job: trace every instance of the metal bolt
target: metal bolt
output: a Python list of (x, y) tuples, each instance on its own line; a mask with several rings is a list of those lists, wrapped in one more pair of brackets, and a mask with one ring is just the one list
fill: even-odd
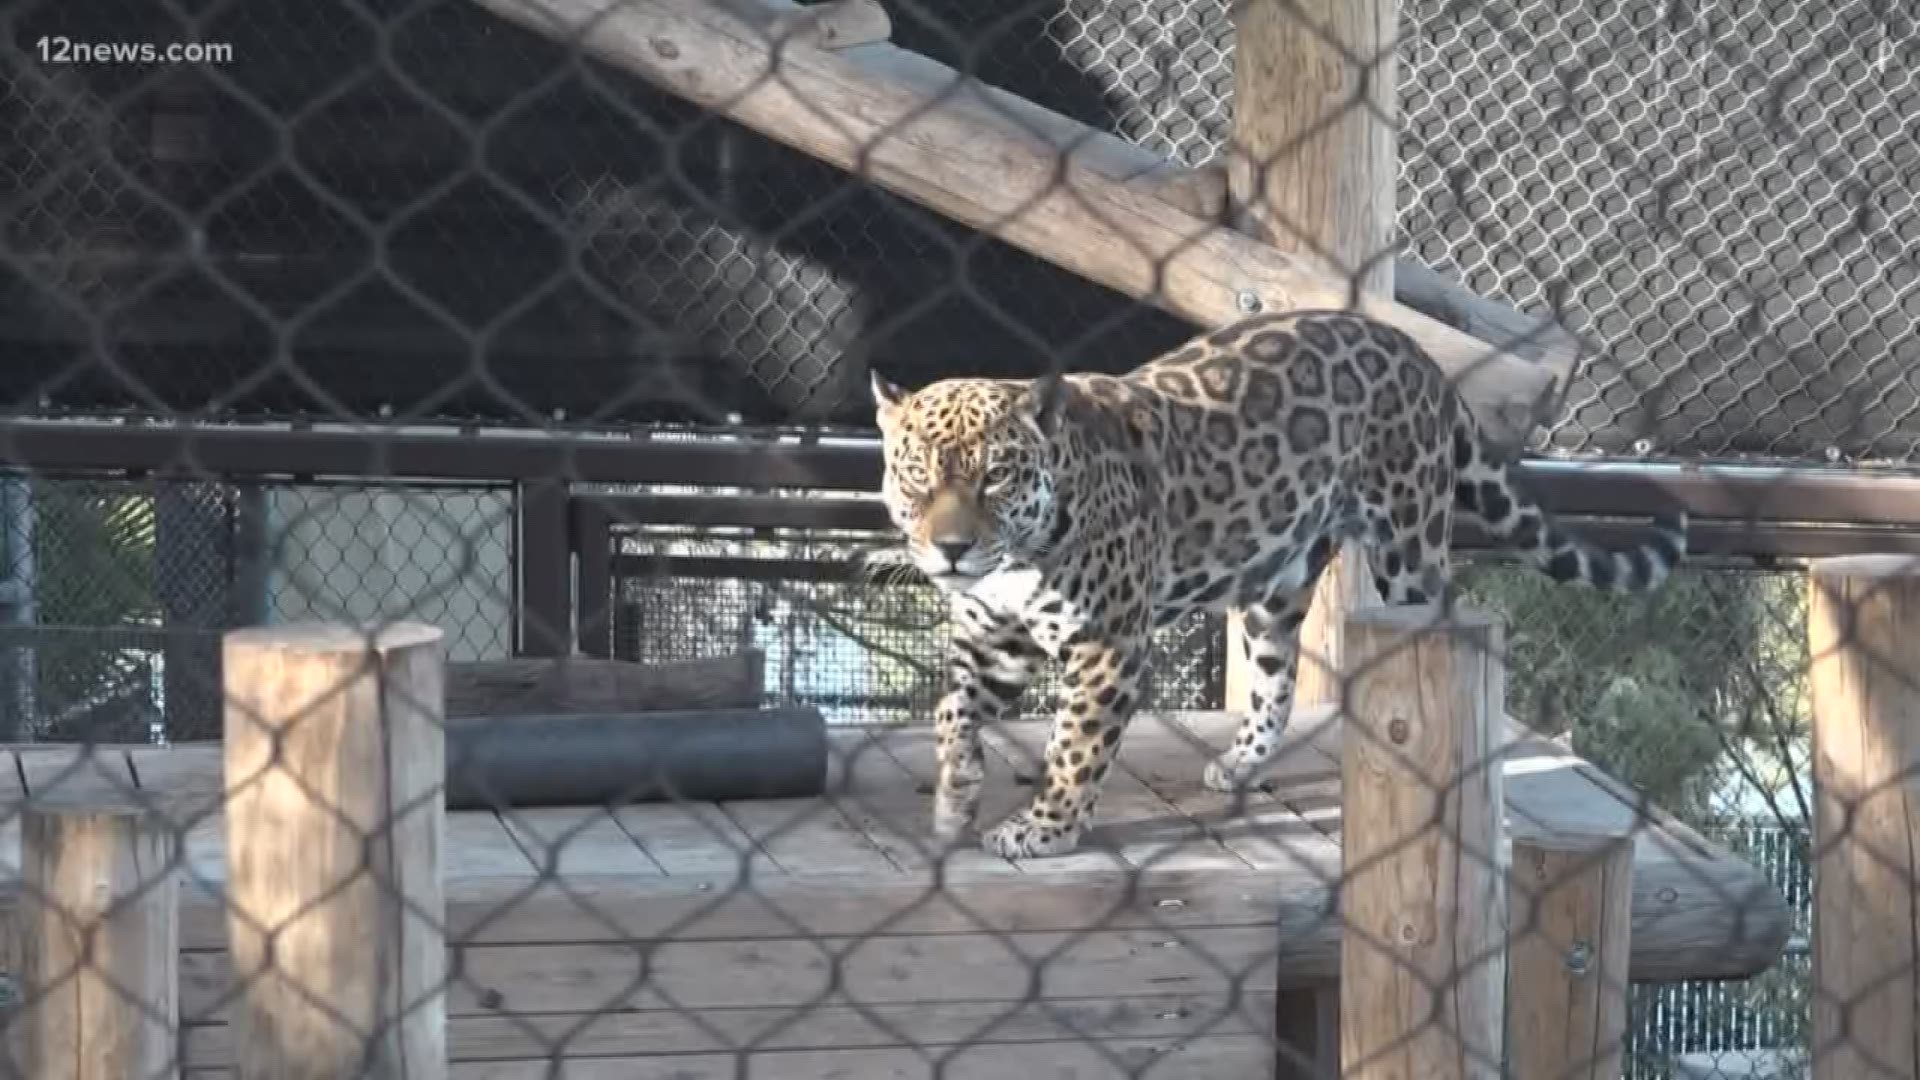
[(1565, 963), (1569, 971), (1577, 977), (1584, 976), (1588, 972), (1591, 959), (1591, 949), (1587, 942), (1575, 942), (1569, 949), (1565, 958)]
[(1639, 455), (1646, 455), (1651, 453), (1654, 447), (1653, 440), (1646, 438), (1642, 438), (1635, 441), (1633, 445), (1634, 452)]
[(1404, 744), (1410, 739), (1410, 724), (1404, 717), (1396, 716), (1390, 720), (1388, 727), (1389, 740), (1396, 744)]
[(1263, 302), (1257, 293), (1249, 289), (1241, 289), (1236, 292), (1235, 300), (1237, 308), (1241, 313), (1249, 315), (1259, 313), (1263, 308)]

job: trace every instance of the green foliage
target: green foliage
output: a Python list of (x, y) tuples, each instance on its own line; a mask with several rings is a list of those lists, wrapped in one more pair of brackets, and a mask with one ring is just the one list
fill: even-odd
[(154, 502), (149, 495), (122, 487), (43, 482), (34, 484), (39, 620), (44, 625), (96, 627), (156, 624), (161, 613), (154, 585), (156, 525)]
[(1724, 813), (1730, 781), (1791, 783), (1775, 728), (1799, 713), (1799, 697), (1792, 670), (1799, 623), (1791, 620), (1793, 591), (1777, 576), (1723, 572), (1683, 572), (1654, 594), (1629, 598), (1555, 583), (1527, 566), (1486, 564), (1464, 569), (1460, 580), (1474, 600), (1504, 616), (1508, 624), (1508, 706), (1517, 718), (1549, 736), (1566, 737), (1574, 749), (1681, 818), (1704, 824)]

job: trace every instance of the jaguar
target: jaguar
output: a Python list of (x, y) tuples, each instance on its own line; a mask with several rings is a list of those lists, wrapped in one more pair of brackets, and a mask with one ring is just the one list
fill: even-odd
[(934, 712), (933, 834), (951, 844), (976, 827), (986, 770), (981, 731), (1012, 712), (1045, 661), (1060, 664), (1062, 694), (1029, 804), (980, 834), (983, 849), (1011, 859), (1073, 852), (1086, 830), (1125, 729), (1143, 703), (1155, 630), (1196, 611), (1237, 612), (1253, 689), (1231, 744), (1205, 766), (1203, 783), (1221, 792), (1245, 791), (1272, 761), (1293, 708), (1300, 633), (1317, 581), (1342, 545), (1353, 544), (1382, 603), (1437, 603), (1451, 586), (1449, 559), (1456, 520), (1472, 520), (1494, 542), (1525, 556), (1551, 579), (1625, 593), (1658, 589), (1686, 553), (1687, 515), (1659, 510), (1648, 526), (1606, 545), (1559, 522), (1514, 482), (1510, 456), (1495, 450), (1441, 368), (1410, 336), (1391, 325), (1345, 310), (1259, 314), (1198, 337), (1123, 374), (1055, 373), (1028, 379), (947, 378), (910, 392), (875, 372), (870, 379), (884, 462), (880, 496), (897, 534), (894, 556), (940, 589), (948, 606), (946, 678)]

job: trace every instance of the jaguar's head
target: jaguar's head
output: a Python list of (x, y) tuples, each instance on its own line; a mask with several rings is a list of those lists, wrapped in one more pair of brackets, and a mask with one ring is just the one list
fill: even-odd
[(1035, 380), (948, 379), (910, 393), (875, 374), (872, 381), (877, 420), (884, 446), (883, 499), (916, 568), (945, 591), (961, 590), (1011, 560), (1031, 559), (1045, 553), (1056, 519), (1057, 472), (1055, 446), (1065, 388), (1057, 375)]

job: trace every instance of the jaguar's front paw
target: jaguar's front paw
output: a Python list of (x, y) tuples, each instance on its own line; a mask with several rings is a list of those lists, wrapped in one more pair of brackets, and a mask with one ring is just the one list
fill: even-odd
[(958, 841), (972, 830), (976, 822), (978, 807), (978, 800), (936, 795), (933, 808), (932, 832), (935, 838), (948, 845)]
[(1081, 830), (1035, 819), (1030, 810), (1021, 810), (984, 833), (981, 839), (983, 849), (992, 854), (1009, 859), (1037, 858), (1068, 854), (1077, 847)]
[(1215, 791), (1230, 794), (1241, 793), (1251, 786), (1256, 769), (1248, 764), (1232, 749), (1210, 760), (1205, 768), (1202, 779), (1205, 787)]

